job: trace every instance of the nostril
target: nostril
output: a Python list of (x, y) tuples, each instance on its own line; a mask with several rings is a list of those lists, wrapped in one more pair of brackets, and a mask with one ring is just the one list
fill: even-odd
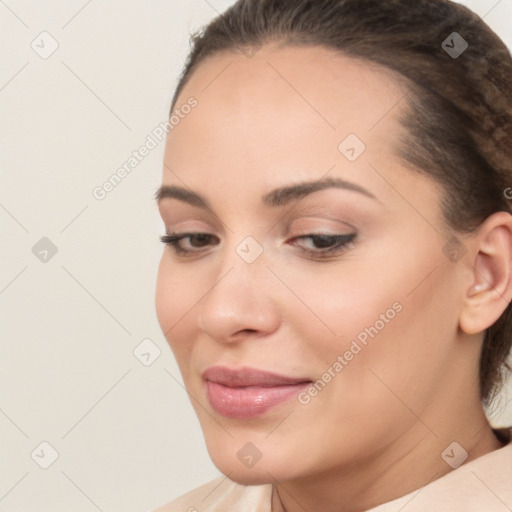
[(250, 334), (257, 333), (258, 331), (254, 329), (242, 329), (244, 330), (240, 330), (237, 334)]

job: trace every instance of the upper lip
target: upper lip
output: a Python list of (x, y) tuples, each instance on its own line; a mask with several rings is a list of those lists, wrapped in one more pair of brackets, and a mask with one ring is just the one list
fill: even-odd
[(247, 387), (252, 386), (269, 387), (307, 383), (311, 382), (309, 379), (300, 377), (291, 377), (253, 368), (247, 367), (231, 368), (220, 366), (214, 366), (206, 369), (202, 374), (203, 380), (214, 382), (229, 387)]

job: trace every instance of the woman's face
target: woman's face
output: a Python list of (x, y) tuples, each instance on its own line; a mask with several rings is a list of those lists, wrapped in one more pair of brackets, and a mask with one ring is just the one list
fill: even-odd
[[(177, 110), (193, 96), (198, 105), (184, 109), (168, 136), (159, 209), (168, 234), (204, 233), (179, 240), (180, 253), (169, 245), (162, 253), (156, 296), (158, 320), (174, 353), (203, 430), (210, 456), (221, 471), (240, 483), (259, 483), (300, 477), (368, 461), (407, 436), (428, 435), (426, 418), (433, 418), (432, 404), (441, 404), (450, 393), (450, 381), (462, 371), (456, 357), (462, 274), (447, 256), (438, 187), (394, 157), (393, 148), (402, 132), (397, 119), (406, 106), (406, 91), (383, 71), (321, 48), (265, 47), (253, 56), (233, 53), (218, 54), (200, 65), (177, 100)], [(326, 187), (306, 184), (331, 181)]]

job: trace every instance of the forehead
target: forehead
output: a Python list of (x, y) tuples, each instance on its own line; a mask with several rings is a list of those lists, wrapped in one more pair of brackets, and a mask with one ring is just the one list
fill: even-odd
[(221, 52), (201, 63), (194, 72), (176, 102), (177, 109), (193, 95), (199, 103), (187, 122), (183, 122), (170, 133), (170, 143), (182, 134), (189, 135), (187, 128), (199, 132), (208, 140), (225, 134), (240, 139), (257, 135), (261, 139), (274, 140), (274, 132), (279, 132), (282, 140), (292, 143), (299, 135), (337, 140), (350, 133), (356, 133), (363, 139), (398, 128), (395, 118), (407, 90), (388, 71), (365, 60), (358, 60), (319, 46), (311, 47), (285, 46), (276, 43), (264, 47), (251, 58), (236, 52)]
[[(407, 88), (390, 72), (365, 60), (358, 60), (322, 47), (303, 47), (274, 44), (263, 47), (251, 59), (242, 53), (224, 52), (214, 55), (199, 65), (177, 99), (177, 110), (193, 96), (198, 104), (189, 114), (180, 116), (180, 122), (169, 132), (166, 149), (166, 164), (174, 173), (164, 171), (164, 183), (177, 183), (177, 175), (192, 187), (213, 192), (228, 187), (236, 194), (237, 182), (252, 190), (265, 191), (261, 184), (270, 183), (274, 186), (289, 184), (290, 180), (319, 179), (331, 169), (334, 175), (353, 181), (354, 177), (363, 186), (370, 185), (377, 175), (369, 166), (372, 162), (383, 170), (384, 162), (393, 157), (393, 146), (400, 136), (401, 129), (397, 118), (406, 107)], [(361, 156), (352, 162), (343, 151), (343, 143), (347, 140)]]
[[(278, 112), (288, 108), (294, 110), (297, 117), (302, 115), (311, 117), (310, 121), (322, 121), (322, 127), (334, 131), (344, 129), (348, 124), (355, 130), (365, 131), (370, 129), (403, 97), (407, 90), (392, 72), (367, 60), (356, 59), (320, 46), (295, 46), (273, 43), (262, 48), (251, 58), (236, 52), (220, 52), (205, 60), (194, 71), (177, 101), (177, 107), (192, 95), (201, 100), (203, 115), (218, 115), (221, 108), (224, 116), (217, 117), (216, 125), (220, 124), (233, 112), (240, 114), (251, 113), (255, 122), (260, 119), (273, 120)], [(279, 107), (270, 118), (268, 109), (261, 109), (265, 105)]]

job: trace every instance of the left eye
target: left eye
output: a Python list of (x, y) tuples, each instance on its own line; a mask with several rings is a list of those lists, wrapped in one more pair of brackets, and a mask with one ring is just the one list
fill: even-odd
[[(356, 236), (355, 232), (350, 234), (337, 235), (315, 234), (302, 235), (293, 239), (294, 240), (310, 240), (310, 247), (299, 246), (308, 253), (320, 255), (327, 253), (339, 252), (344, 249), (353, 242)], [(292, 245), (298, 245), (297, 243)]]

